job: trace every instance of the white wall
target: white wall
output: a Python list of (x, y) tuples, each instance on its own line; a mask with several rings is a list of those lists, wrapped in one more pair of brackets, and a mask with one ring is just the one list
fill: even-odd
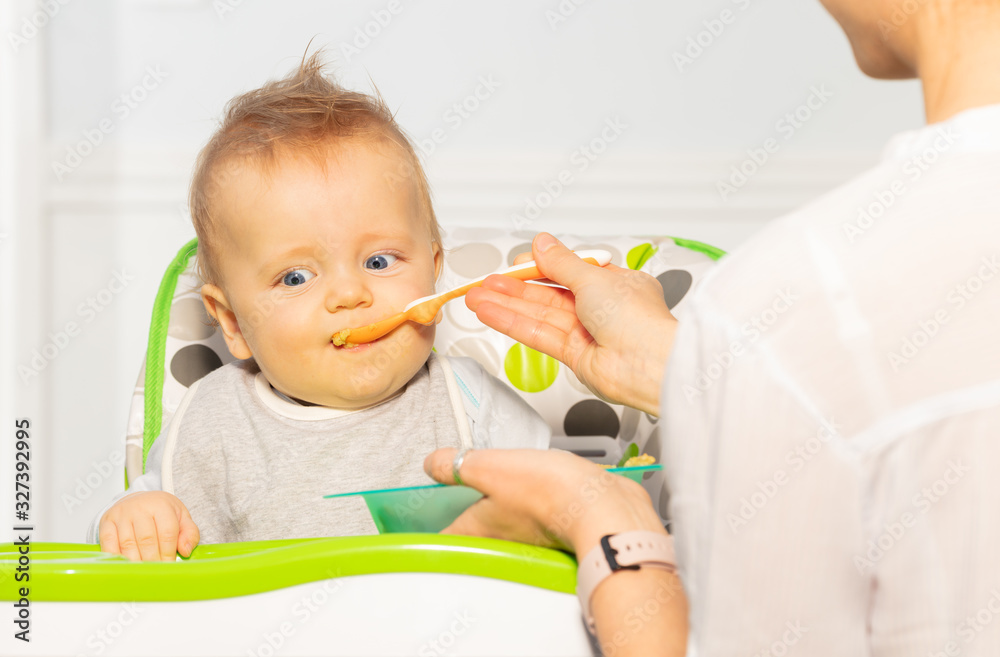
[[(210, 133), (227, 99), (295, 66), (309, 42), (327, 46), (337, 74), (346, 85), (368, 91), (370, 75), (415, 140), (425, 140), (440, 128), (446, 138), (425, 158), (441, 222), (503, 226), (561, 170), (570, 167), (573, 152), (599, 135), (605, 120), (619, 118), (628, 128), (529, 227), (555, 231), (678, 234), (734, 249), (768, 220), (827, 190), (872, 163), (890, 134), (922, 123), (919, 88), (914, 82), (879, 83), (864, 78), (856, 69), (846, 40), (817, 2), (800, 0), (675, 2), (587, 0), (578, 7), (569, 0), (372, 2), (195, 0), (94, 0), (66, 3), (13, 60), (15, 66), (30, 67), (29, 48), (42, 47), (42, 78), (25, 92), (44, 106), (41, 138), (16, 150), (24, 161), (37, 163), (2, 179), (4, 186), (41, 180), (42, 192), (34, 202), (38, 225), (26, 230), (22, 247), (42, 253), (38, 284), (17, 277), (17, 287), (31, 286), (38, 303), (24, 309), (43, 331), (20, 331), (5, 316), (4, 343), (16, 363), (27, 363), (53, 332), (76, 320), (82, 330), (37, 377), (13, 383), (14, 414), (37, 412), (46, 445), (35, 497), (41, 513), (36, 540), (79, 540), (94, 511), (123, 485), (120, 472), (100, 478), (100, 462), (121, 451), (127, 407), (144, 350), (152, 301), (164, 267), (192, 233), (183, 205), (193, 157)], [(770, 137), (781, 146), (739, 192), (722, 199), (715, 184)], [(680, 71), (673, 57), (726, 9), (733, 20), (691, 64)], [(72, 172), (56, 175), (52, 166), (104, 120), (113, 130)], [(814, 87), (833, 94), (788, 140), (775, 123), (808, 99)], [(132, 280), (93, 320), (79, 307), (123, 270)], [(360, 53), (345, 57), (341, 47), (392, 5), (401, 8)], [(484, 77), (500, 84), (459, 126), (447, 111), (474, 92)], [(166, 76), (126, 116), (114, 99), (132, 92), (151, 68)], [(560, 6), (577, 8), (565, 21), (549, 25)], [(77, 483), (89, 477), (103, 481), (93, 492)], [(32, 3), (16, 0), (21, 17), (31, 14)], [(65, 505), (78, 491), (90, 495), (78, 505)]]

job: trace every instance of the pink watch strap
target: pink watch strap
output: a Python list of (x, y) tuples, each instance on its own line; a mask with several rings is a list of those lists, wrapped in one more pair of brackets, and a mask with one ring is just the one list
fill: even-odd
[(609, 576), (621, 569), (638, 570), (642, 565), (664, 568), (674, 571), (676, 567), (673, 539), (669, 535), (651, 531), (631, 531), (602, 537), (600, 543), (578, 562), (577, 591), (584, 617), (591, 633), (595, 633), (595, 626), (590, 607), (590, 600), (594, 590)]

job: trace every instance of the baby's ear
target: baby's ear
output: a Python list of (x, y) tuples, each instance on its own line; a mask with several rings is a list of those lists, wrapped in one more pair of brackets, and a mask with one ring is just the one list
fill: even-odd
[(434, 266), (435, 268), (435, 282), (437, 282), (440, 278), (441, 273), (443, 269), (444, 250), (438, 242), (433, 242), (432, 245)]
[(201, 289), (202, 300), (208, 314), (216, 320), (221, 327), (228, 349), (234, 358), (241, 360), (252, 357), (252, 354), (240, 328), (237, 318), (230, 306), (222, 289), (212, 284), (204, 284)]

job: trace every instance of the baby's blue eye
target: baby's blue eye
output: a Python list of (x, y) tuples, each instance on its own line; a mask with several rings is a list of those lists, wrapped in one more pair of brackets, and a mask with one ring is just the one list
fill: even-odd
[(290, 287), (301, 286), (316, 275), (306, 269), (298, 269), (289, 272), (284, 275), (282, 281), (283, 284)]
[(366, 268), (374, 270), (384, 270), (393, 264), (397, 260), (396, 256), (389, 254), (380, 254), (369, 257), (364, 264)]

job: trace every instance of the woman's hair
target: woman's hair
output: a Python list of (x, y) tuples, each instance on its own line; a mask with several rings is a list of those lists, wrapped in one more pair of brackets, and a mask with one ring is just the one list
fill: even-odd
[(298, 69), (285, 77), (233, 98), (226, 106), (221, 124), (198, 156), (189, 195), (189, 208), (199, 241), (198, 256), (199, 273), (205, 282), (218, 283), (221, 279), (217, 266), (217, 230), (212, 200), (241, 166), (249, 162), (265, 176), (282, 153), (303, 154), (314, 158), (323, 167), (330, 151), (339, 141), (351, 139), (391, 143), (403, 156), (390, 183), (414, 181), (434, 242), (440, 244), (440, 230), (432, 207), (428, 182), (413, 146), (376, 89), (373, 96), (348, 90), (323, 73), (322, 52), (303, 58)]

